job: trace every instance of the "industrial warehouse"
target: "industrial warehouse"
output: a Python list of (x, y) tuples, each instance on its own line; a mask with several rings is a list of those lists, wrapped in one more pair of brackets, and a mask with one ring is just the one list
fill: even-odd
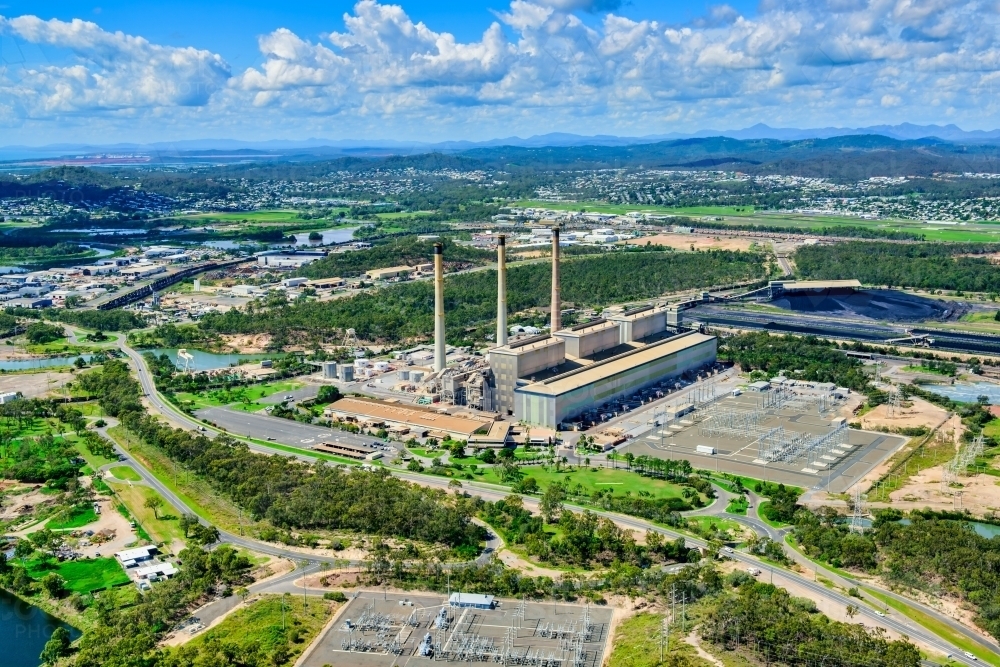
[[(385, 427), (390, 432), (400, 436), (407, 435), (422, 437), (430, 436), (444, 439), (469, 440), (477, 433), (488, 434), (494, 426), (494, 420), (484, 417), (470, 415), (466, 416), (456, 416), (430, 409), (417, 406), (395, 404), (367, 399), (355, 398), (343, 398), (328, 406), (324, 412), (325, 416), (334, 418), (344, 421), (360, 423), (368, 427)], [(505, 439), (509, 424), (501, 422), (504, 427), (503, 439)]]

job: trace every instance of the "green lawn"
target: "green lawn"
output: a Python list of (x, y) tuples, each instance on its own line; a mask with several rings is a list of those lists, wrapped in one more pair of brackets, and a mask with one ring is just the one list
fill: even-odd
[(301, 382), (286, 380), (241, 387), (236, 387), (230, 390), (224, 389), (209, 390), (196, 393), (180, 392), (175, 394), (177, 400), (181, 405), (195, 410), (210, 407), (217, 407), (231, 405), (238, 409), (251, 412), (263, 409), (265, 405), (256, 403), (259, 399), (277, 394), (294, 390), (304, 386)]
[(81, 506), (73, 506), (55, 517), (46, 524), (46, 528), (53, 530), (70, 529), (79, 528), (96, 521), (98, 517), (91, 504)]
[(197, 219), (201, 221), (238, 222), (245, 220), (249, 222), (304, 222), (298, 216), (300, 212), (295, 210), (272, 210), (270, 211), (255, 211), (228, 213), (207, 213), (181, 217), (177, 219)]
[(86, 446), (74, 435), (66, 437), (67, 441), (73, 442), (80, 455), (87, 463), (92, 470), (96, 470), (105, 465), (114, 461), (114, 459), (110, 459), (97, 455), (91, 453)]
[(126, 465), (112, 467), (109, 472), (118, 480), (138, 482), (142, 481), (142, 477), (131, 467)]
[(923, 373), (939, 375), (950, 377), (951, 374), (939, 368), (934, 368), (923, 365), (909, 365), (901, 368), (902, 371), (914, 373)]
[(713, 516), (698, 516), (687, 518), (688, 524), (693, 523), (697, 525), (701, 531), (709, 531), (714, 524), (716, 531), (723, 532), (727, 532), (733, 535), (738, 535), (741, 531), (740, 524), (734, 520)]
[[(154, 541), (169, 543), (174, 540), (184, 541), (184, 535), (179, 525), (180, 511), (165, 501), (160, 494), (150, 487), (143, 486), (114, 483), (112, 487), (136, 520)], [(151, 508), (146, 507), (145, 502), (150, 498), (158, 498), (162, 503), (155, 514)]]
[(739, 515), (746, 515), (747, 513), (749, 503), (745, 498), (741, 500), (742, 499), (738, 497), (730, 500), (729, 504), (727, 505), (726, 512)]
[[(612, 489), (617, 496), (629, 493), (636, 495), (642, 490), (654, 497), (682, 497), (682, 486), (662, 480), (646, 477), (624, 469), (588, 468), (562, 468), (558, 473), (553, 465), (546, 469), (540, 466), (521, 467), (525, 477), (533, 477), (542, 489), (555, 481), (568, 485), (571, 493), (588, 495), (598, 490)], [(476, 475), (478, 481), (502, 484), (491, 466), (485, 466), (486, 470), (482, 476)]]
[[(153, 447), (136, 442), (134, 438), (126, 440), (122, 427), (118, 426), (108, 430), (109, 434), (198, 516), (222, 529), (238, 533), (240, 525), (238, 508), (215, 492), (208, 483), (196, 476), (186, 473), (183, 468), (175, 467), (172, 461), (161, 451)], [(245, 527), (254, 525), (252, 521), (244, 516), (242, 524)], [(116, 489), (121, 489), (123, 485), (116, 485)]]
[(389, 220), (413, 217), (421, 217), (433, 214), (435, 211), (417, 211), (415, 212), (402, 212), (378, 213), (375, 216), (381, 220)]
[(40, 355), (75, 355), (92, 353), (102, 348), (99, 344), (73, 344), (68, 342), (67, 338), (64, 337), (48, 343), (38, 344), (27, 343), (24, 347), (26, 351), (31, 354)]
[(48, 567), (41, 561), (29, 561), (27, 565), (29, 574), (34, 578), (39, 579), (52, 572), (61, 576), (66, 582), (66, 587), (69, 591), (82, 594), (116, 585), (127, 583), (129, 578), (120, 565), (114, 558), (97, 558), (53, 563)]

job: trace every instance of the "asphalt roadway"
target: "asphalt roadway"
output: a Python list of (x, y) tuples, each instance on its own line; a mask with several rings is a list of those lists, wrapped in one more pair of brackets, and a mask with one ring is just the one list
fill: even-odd
[[(873, 624), (886, 627), (932, 647), (962, 664), (973, 666), (978, 664), (977, 660), (965, 656), (964, 652), (922, 627), (860, 604), (860, 615)], [(842, 594), (793, 571), (776, 568), (756, 557), (737, 551), (725, 553), (727, 557), (757, 567), (770, 576), (786, 577), (803, 587), (822, 595), (844, 606), (856, 604), (857, 600)], [(201, 424), (168, 404), (156, 391), (151, 375), (140, 355), (120, 341), (119, 346), (134, 363), (141, 384), (151, 404), (165, 416), (189, 429), (199, 429)], [(258, 552), (299, 561), (332, 562), (332, 558), (298, 552), (220, 530), (220, 540)], [(569, 510), (586, 511), (612, 519), (621, 526), (647, 531), (651, 530), (673, 538), (683, 537), (689, 546), (704, 548), (708, 544), (703, 540), (678, 533), (637, 518), (567, 504)], [(901, 596), (891, 596), (945, 624), (986, 650), (996, 653), (1000, 652), (1000, 646), (931, 608)], [(179, 510), (189, 512), (187, 505), (137, 462), (133, 462), (137, 472)], [(466, 483), (466, 492), (472, 491), (487, 500), (497, 500), (510, 494), (507, 489), (474, 483)], [(447, 488), (447, 481), (440, 478), (393, 470), (394, 475), (421, 485)], [(727, 515), (780, 542), (784, 547), (783, 534), (758, 520)], [(251, 450), (314, 461), (312, 457), (251, 445)], [(488, 546), (476, 561), (481, 563), (490, 558), (495, 547)], [(525, 496), (524, 505), (537, 510), (538, 499)], [(835, 581), (846, 581), (842, 577), (824, 568), (824, 576)], [(786, 551), (793, 560), (802, 559), (796, 552), (786, 547)], [(759, 508), (759, 499), (754, 499), (754, 506)], [(277, 419), (258, 415), (258, 419)], [(813, 569), (817, 566), (807, 561)], [(883, 595), (889, 592), (879, 589)]]

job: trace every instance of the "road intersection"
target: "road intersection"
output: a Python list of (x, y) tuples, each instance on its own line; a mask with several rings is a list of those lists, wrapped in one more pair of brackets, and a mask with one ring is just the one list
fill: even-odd
[[(724, 552), (725, 557), (756, 567), (771, 576), (792, 581), (797, 585), (827, 597), (844, 606), (855, 604), (866, 621), (910, 637), (962, 664), (977, 665), (978, 661), (965, 655), (962, 650), (920, 625), (888, 615), (876, 608), (857, 604), (857, 600), (797, 572), (775, 566), (755, 556), (736, 550)], [(714, 514), (735, 520), (780, 544), (791, 559), (815, 573), (821, 570), (825, 578), (848, 588), (859, 584), (806, 559), (785, 543), (784, 536), (788, 529), (776, 529), (757, 517), (733, 515), (725, 512), (728, 497), (716, 500)], [(119, 347), (132, 361), (149, 403), (166, 418), (184, 428), (200, 431), (204, 425), (171, 405), (157, 392), (152, 378), (140, 354), (119, 341)], [(266, 554), (314, 564), (344, 562), (315, 554), (307, 554), (220, 530), (221, 541)], [(655, 531), (672, 538), (684, 538), (689, 547), (709, 548), (706, 541), (633, 517), (586, 507), (566, 504), (567, 508), (576, 511), (589, 511), (612, 520), (622, 526), (642, 531)], [(1000, 646), (927, 606), (879, 588), (878, 592), (898, 600), (943, 623), (980, 647), (995, 654), (1000, 652)], [(462, 491), (480, 496), (485, 500), (499, 500), (510, 494), (509, 488), (475, 482), (465, 482)], [(135, 462), (136, 469), (146, 482), (182, 511), (190, 511), (186, 504), (140, 464)], [(423, 485), (448, 489), (450, 480), (393, 469), (392, 474), (402, 479)], [(300, 454), (250, 443), (250, 449), (263, 453), (290, 456), (311, 462), (316, 459), (304, 452)], [(500, 542), (494, 537), (497, 541), (488, 546), (475, 562), (487, 562)], [(538, 498), (524, 497), (525, 507), (537, 510)], [(247, 415), (255, 420), (286, 421), (260, 415)], [(755, 509), (760, 506), (760, 499), (750, 492), (749, 497)], [(275, 430), (288, 427), (272, 425)]]

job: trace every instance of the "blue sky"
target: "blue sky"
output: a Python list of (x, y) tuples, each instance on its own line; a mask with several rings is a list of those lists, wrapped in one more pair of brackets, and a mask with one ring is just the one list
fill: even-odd
[(994, 89), (1000, 78), (1000, 16), (993, 0), (771, 0), (719, 3), (597, 0), (538, 0), (380, 3), (375, 0), (319, 2), (63, 2), (0, 0), (0, 145), (84, 141), (164, 141), (204, 138), (269, 139), (478, 139), (549, 132), (608, 133), (637, 136), (707, 128), (734, 129), (764, 122), (777, 127), (857, 126), (880, 123), (955, 123), (966, 129), (1000, 128)]

